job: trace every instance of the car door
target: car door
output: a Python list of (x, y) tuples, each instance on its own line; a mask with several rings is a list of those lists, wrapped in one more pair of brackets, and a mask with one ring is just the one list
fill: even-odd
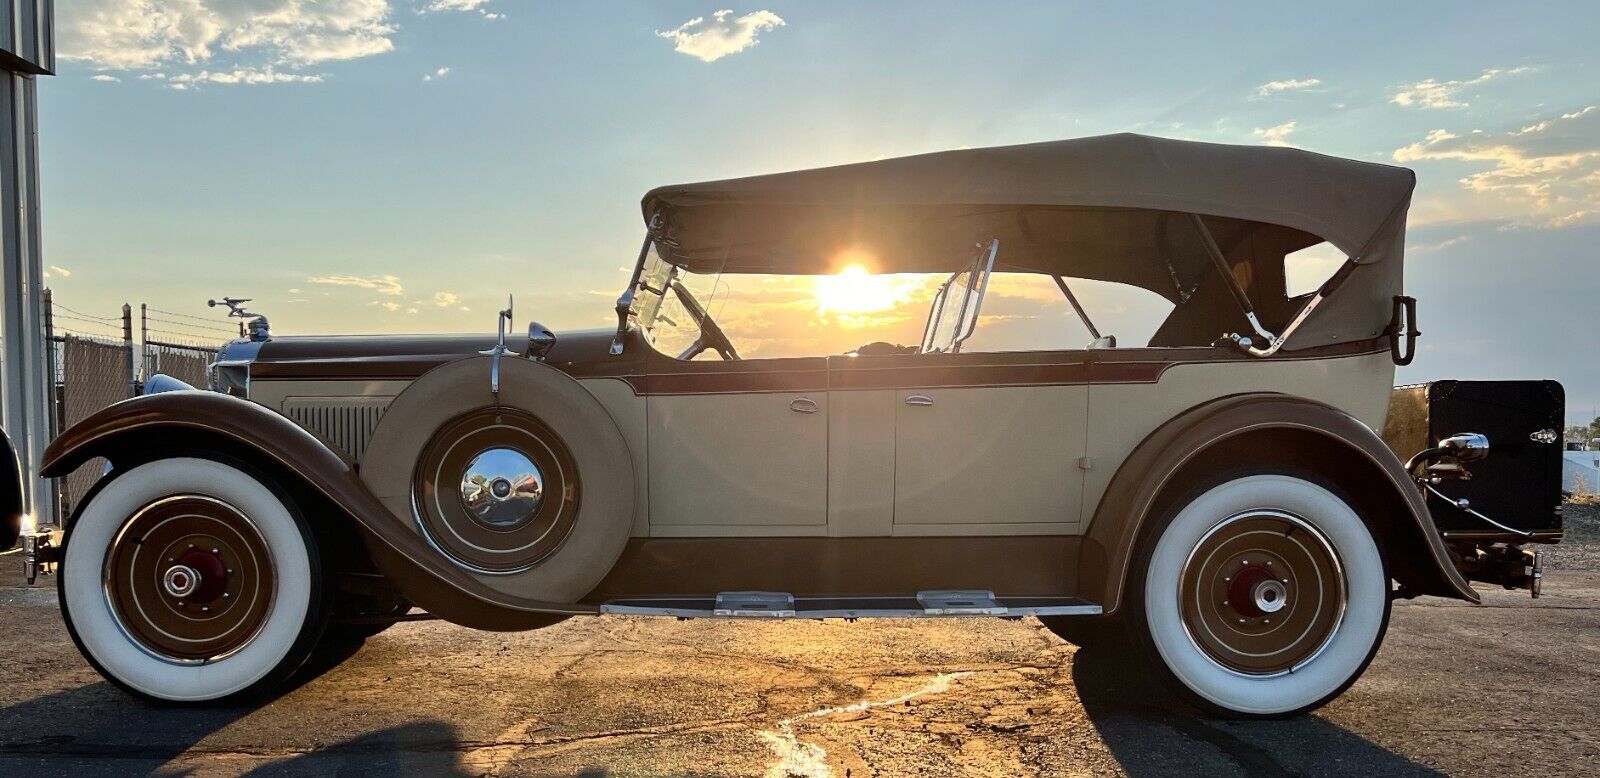
[[(1014, 353), (922, 354), (835, 360), (832, 381), (836, 406), (848, 392), (862, 406), (870, 404), (881, 414), (892, 413), (892, 535), (1062, 534), (1076, 532), (1081, 519), (1087, 428), (1087, 373), (1083, 352), (1018, 352)], [(835, 467), (837, 478), (848, 479), (866, 463), (846, 473)], [(848, 515), (836, 506), (835, 515)]]
[(826, 358), (679, 361), (660, 354), (651, 354), (648, 363), (646, 415), (649, 459), (649, 518), (652, 536), (819, 535), (826, 534), (828, 410)]

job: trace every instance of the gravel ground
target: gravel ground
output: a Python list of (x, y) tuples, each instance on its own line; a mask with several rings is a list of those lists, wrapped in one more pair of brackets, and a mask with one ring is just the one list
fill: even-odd
[(1566, 514), (1587, 535), (1562, 551), (1540, 599), (1486, 587), (1482, 606), (1432, 599), (1397, 602), (1386, 643), (1362, 681), (1318, 713), (1288, 721), (1244, 723), (1204, 719), (1143, 682), (1110, 671), (1122, 660), (1065, 644), (1033, 621), (741, 623), (612, 617), (576, 619), (536, 632), (492, 635), (428, 621), (401, 625), (371, 640), (358, 654), (271, 702), (251, 709), (181, 709), (141, 705), (105, 683), (79, 658), (64, 632), (51, 590), (17, 588), (14, 553), (0, 560), (0, 651), (10, 658), (0, 680), (0, 774), (126, 774), (701, 775), (838, 776), (895, 775), (1586, 775), (1600, 762), (1600, 565), (1582, 565), (1600, 558), (1594, 511)]
[(1563, 514), (1564, 539), (1562, 543), (1550, 547), (1547, 560), (1547, 570), (1581, 570), (1600, 571), (1600, 502), (1570, 503), (1564, 505)]

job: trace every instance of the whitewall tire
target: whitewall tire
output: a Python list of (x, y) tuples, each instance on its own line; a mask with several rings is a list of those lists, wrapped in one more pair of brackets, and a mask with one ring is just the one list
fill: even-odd
[(1374, 656), (1388, 622), (1390, 587), (1382, 556), (1367, 526), (1347, 501), (1328, 488), (1291, 474), (1266, 473), (1232, 477), (1171, 508), (1152, 530), (1137, 577), (1134, 626), (1141, 643), (1181, 694), (1210, 712), (1258, 718), (1292, 715), (1320, 706), (1351, 685)]
[(190, 703), (213, 702), (263, 691), (283, 681), (306, 661), (326, 625), (327, 611), (316, 541), (293, 504), (256, 475), (221, 461), (169, 457), (114, 474), (91, 494), (69, 529), (58, 583), (63, 614), (78, 648), (103, 676), (130, 692), (155, 700)]

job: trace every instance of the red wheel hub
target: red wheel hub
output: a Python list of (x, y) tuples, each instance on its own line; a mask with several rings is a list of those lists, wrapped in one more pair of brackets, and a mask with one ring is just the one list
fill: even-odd
[(1275, 577), (1266, 568), (1255, 565), (1245, 565), (1229, 580), (1227, 592), (1227, 603), (1239, 614), (1248, 618), (1257, 618), (1267, 614), (1256, 603), (1257, 586)]
[(197, 574), (198, 582), (193, 591), (186, 599), (196, 603), (210, 603), (219, 598), (227, 588), (228, 578), (228, 569), (219, 556), (208, 551), (195, 550), (187, 553), (180, 560), (180, 564), (189, 567)]

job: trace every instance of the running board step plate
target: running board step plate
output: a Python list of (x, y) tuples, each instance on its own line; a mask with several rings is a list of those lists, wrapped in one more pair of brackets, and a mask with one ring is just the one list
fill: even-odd
[(1099, 615), (1104, 611), (1100, 605), (1078, 597), (1060, 596), (995, 596), (992, 592), (980, 590), (930, 590), (911, 595), (886, 596), (798, 597), (784, 592), (726, 592), (711, 596), (663, 596), (614, 599), (599, 606), (602, 614), (670, 616), (684, 618), (810, 619), (997, 617)]

